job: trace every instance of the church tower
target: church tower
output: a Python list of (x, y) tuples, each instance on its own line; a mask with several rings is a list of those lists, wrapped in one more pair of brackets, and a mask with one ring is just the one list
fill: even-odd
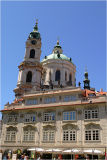
[(84, 89), (89, 89), (90, 91), (90, 80), (88, 78), (88, 74), (87, 70), (84, 74), (85, 79), (84, 79), (83, 83), (84, 81)]
[(32, 32), (30, 33), (28, 38), (26, 42), (26, 47), (24, 61), (18, 66), (19, 70), (18, 80), (17, 84), (17, 88), (14, 89), (15, 95), (17, 98), (24, 94), (25, 93), (33, 89), (36, 90), (40, 90), (40, 83), (41, 79), (42, 67), (40, 63), (41, 47), (41, 37), (39, 32), (38, 31), (38, 23), (36, 20), (36, 23)]

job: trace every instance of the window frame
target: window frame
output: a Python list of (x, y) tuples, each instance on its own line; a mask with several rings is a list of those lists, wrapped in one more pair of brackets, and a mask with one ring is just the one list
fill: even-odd
[(56, 97), (47, 97), (44, 99), (44, 103), (47, 104), (52, 103), (56, 103)]
[[(35, 131), (33, 130), (24, 130), (23, 133), (23, 141), (26, 142), (32, 142), (30, 141), (35, 142)], [(31, 139), (31, 137), (32, 137), (32, 138)]]
[[(76, 142), (77, 138), (77, 131), (74, 129), (64, 129), (63, 131), (63, 135), (62, 139), (63, 137), (63, 142), (68, 142), (66, 143), (71, 142)], [(65, 132), (67, 133), (64, 133)], [(65, 137), (65, 138), (64, 139), (64, 137)], [(71, 139), (71, 137), (72, 137), (72, 138)]]
[(26, 101), (26, 105), (37, 105), (38, 103), (38, 99), (27, 99)]
[[(16, 132), (17, 131), (13, 130), (8, 131), (7, 129), (6, 134), (5, 141), (11, 142), (15, 142), (16, 140)], [(8, 137), (8, 138), (7, 139), (7, 137)], [(14, 138), (13, 139), (13, 137), (14, 137)]]
[[(92, 109), (94, 110), (86, 109), (88, 110), (84, 110), (84, 120), (90, 120), (99, 119), (99, 113), (98, 109)], [(96, 111), (97, 111), (97, 112), (96, 113)]]
[(64, 102), (76, 101), (77, 100), (77, 96), (75, 95), (65, 95), (64, 98)]
[(27, 113), (26, 115), (25, 113), (24, 119), (24, 123), (35, 123), (36, 121), (36, 115), (32, 113), (30, 114), (31, 113)]
[[(85, 141), (87, 142), (94, 141), (92, 142), (96, 141), (100, 141), (100, 129), (87, 129), (89, 130), (85, 130)], [(90, 138), (86, 139), (86, 132), (90, 132), (90, 137), (88, 134), (87, 136), (91, 138), (89, 139)], [(94, 134), (94, 132), (99, 132), (95, 134), (95, 139), (93, 138)], [(97, 136), (98, 138), (99, 139), (96, 138)], [(97, 135), (96, 136), (96, 134), (97, 134)]]
[(43, 142), (54, 142), (55, 140), (55, 130), (43, 130)]
[[(54, 122), (56, 119), (56, 113), (54, 112), (44, 112), (43, 115), (43, 121), (46, 122)], [(52, 114), (53, 114), (53, 115), (52, 116)]]
[(76, 111), (64, 111), (63, 114), (63, 121), (76, 121)]
[(15, 115), (17, 114), (13, 115), (8, 115), (8, 123), (17, 123), (18, 121), (18, 116), (20, 115)]

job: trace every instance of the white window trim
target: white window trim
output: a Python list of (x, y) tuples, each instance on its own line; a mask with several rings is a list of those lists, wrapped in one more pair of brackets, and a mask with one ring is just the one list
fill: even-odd
[[(13, 131), (11, 130), (11, 131), (6, 131), (6, 137), (5, 137), (5, 141), (8, 141), (8, 142), (15, 142), (16, 141), (16, 131)], [(12, 133), (14, 133), (15, 136), (15, 138), (12, 140)], [(7, 137), (9, 137), (7, 138)], [(8, 139), (9, 138), (9, 139)]]
[[(77, 131), (74, 129), (64, 129), (63, 131), (63, 135), (62, 139), (63, 137), (63, 142), (68, 142), (66, 143), (71, 142), (76, 142), (77, 138)], [(73, 132), (75, 132), (75, 140), (70, 140), (70, 134), (71, 130)], [(64, 132), (68, 132), (68, 140), (64, 140)], [(73, 136), (73, 133), (72, 134)]]
[[(33, 130), (26, 130), (24, 131), (23, 132), (23, 141), (26, 142), (31, 142), (29, 141), (35, 142), (35, 131)], [(34, 137), (33, 137), (32, 141), (30, 138), (32, 134), (29, 134), (32, 132)], [(25, 132), (28, 132), (28, 134), (25, 134)], [(27, 137), (29, 139), (24, 138)]]
[[(43, 130), (43, 142), (54, 142), (55, 140), (55, 130), (45, 130), (47, 131)], [(53, 139), (50, 140), (50, 133), (52, 137), (52, 133), (53, 135)], [(46, 134), (47, 138), (45, 140), (44, 136), (45, 137), (44, 135), (46, 132), (47, 136)]]
[[(85, 141), (87, 142), (91, 142), (91, 141), (95, 142), (96, 141), (100, 141), (101, 140), (100, 137), (100, 129), (89, 129), (85, 130)], [(93, 131), (98, 131), (99, 139), (97, 140), (93, 140)], [(86, 131), (91, 131), (91, 140), (86, 140)]]
[[(94, 110), (89, 109), (91, 110), (88, 109), (88, 110), (84, 110), (84, 118), (86, 120), (90, 120), (99, 119), (99, 113), (98, 109), (92, 109)], [(92, 111), (97, 111), (98, 118), (97, 116), (97, 118), (93, 118), (92, 115)], [(86, 113), (85, 112), (87, 111), (88, 112), (89, 110), (90, 113), (90, 118), (85, 118)], [(89, 113), (87, 113), (87, 114), (88, 114)]]
[[(36, 115), (34, 114), (29, 114), (31, 113), (27, 114), (24, 116), (24, 123), (35, 123), (36, 121)], [(34, 118), (35, 116), (35, 121), (31, 120), (33, 116)], [(27, 122), (26, 119), (29, 119)]]
[[(43, 115), (43, 121), (46, 122), (54, 122), (55, 120), (55, 119), (53, 121), (52, 117), (53, 117), (51, 114), (54, 114), (54, 119), (55, 117), (56, 118), (55, 112), (45, 112)], [(46, 120), (45, 117), (46, 113), (49, 118), (49, 120)]]

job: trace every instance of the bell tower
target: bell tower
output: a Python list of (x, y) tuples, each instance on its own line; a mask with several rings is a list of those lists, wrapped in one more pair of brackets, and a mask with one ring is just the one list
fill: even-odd
[(23, 93), (29, 92), (31, 89), (40, 90), (40, 83), (41, 79), (42, 67), (40, 63), (41, 49), (41, 37), (39, 32), (38, 31), (38, 23), (36, 20), (36, 23), (32, 32), (30, 33), (28, 38), (26, 42), (26, 46), (24, 60), (18, 67), (19, 69), (19, 73), (18, 77), (17, 88), (14, 89), (15, 95), (17, 98), (23, 95)]
[(90, 80), (88, 78), (88, 74), (87, 70), (84, 74), (85, 79), (84, 79), (83, 83), (84, 81), (84, 89), (89, 89), (90, 91)]

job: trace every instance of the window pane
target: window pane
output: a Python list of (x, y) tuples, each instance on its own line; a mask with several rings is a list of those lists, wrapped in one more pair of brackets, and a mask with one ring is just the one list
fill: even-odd
[(44, 121), (54, 121), (55, 119), (55, 113), (53, 112), (49, 113), (44, 113)]
[(63, 120), (75, 120), (76, 118), (76, 112), (74, 111), (70, 112), (63, 112)]

